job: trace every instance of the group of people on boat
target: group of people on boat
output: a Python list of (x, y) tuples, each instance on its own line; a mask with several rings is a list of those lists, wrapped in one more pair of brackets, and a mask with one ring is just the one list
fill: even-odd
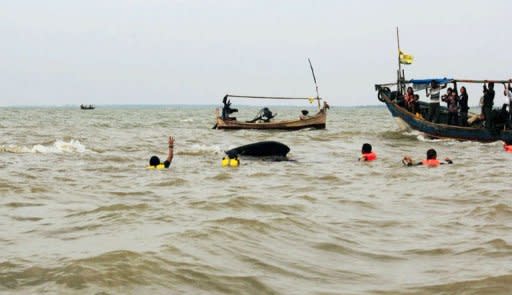
[[(497, 109), (493, 109), (495, 102), (495, 96), (494, 83), (490, 82), (483, 85), (483, 93), (480, 100), (481, 112), (473, 117), (468, 118), (468, 112), (470, 108), (468, 104), (468, 93), (466, 87), (462, 86), (460, 89), (448, 87), (445, 94), (441, 96), (441, 90), (447, 87), (447, 84), (441, 85), (435, 80), (432, 80), (426, 89), (426, 95), (429, 99), (428, 104), (428, 111), (425, 116), (427, 120), (434, 123), (442, 123), (451, 125), (466, 126), (478, 122), (484, 122), (484, 127), (491, 130), (496, 128), (496, 123), (498, 122), (503, 124), (505, 128), (512, 128), (512, 113), (511, 109), (512, 101), (512, 86), (503, 84), (505, 100)], [(419, 95), (415, 94), (412, 87), (408, 87), (400, 104), (409, 111), (420, 116), (421, 113), (419, 101)], [(440, 117), (441, 101), (446, 103), (447, 113), (447, 121), (441, 122)]]

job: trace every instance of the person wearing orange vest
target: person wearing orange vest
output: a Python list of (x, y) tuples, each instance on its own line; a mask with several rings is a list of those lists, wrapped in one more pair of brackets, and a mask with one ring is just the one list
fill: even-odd
[(506, 143), (505, 141), (504, 146), (504, 150), (509, 153), (512, 153), (512, 143)]
[(453, 164), (453, 162), (451, 159), (447, 158), (446, 157), (444, 161), (439, 161), (437, 158), (437, 152), (433, 149), (429, 149), (427, 152), (427, 157), (426, 159), (421, 161), (422, 162), (414, 163), (413, 161), (409, 156), (405, 156), (402, 161), (402, 163), (406, 166), (417, 166), (422, 165), (428, 167), (436, 167), (440, 165), (447, 164)]
[(362, 145), (362, 154), (359, 158), (358, 160), (361, 161), (373, 161), (377, 159), (377, 154), (372, 151), (372, 147), (370, 144), (366, 143)]

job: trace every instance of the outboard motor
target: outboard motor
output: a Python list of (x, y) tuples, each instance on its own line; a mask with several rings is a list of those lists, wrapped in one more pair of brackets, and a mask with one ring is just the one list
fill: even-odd
[(264, 122), (268, 122), (278, 114), (273, 113), (266, 107), (264, 107), (264, 108), (260, 110), (254, 119), (250, 121), (247, 122), (252, 123), (253, 123), (259, 120), (263, 120)]

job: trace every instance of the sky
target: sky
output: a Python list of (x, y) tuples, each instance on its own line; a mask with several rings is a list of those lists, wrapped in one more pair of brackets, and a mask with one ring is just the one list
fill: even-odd
[[(2, 2), (0, 13), (0, 106), (34, 105), (113, 104), (219, 104), (225, 93), (270, 96), (315, 96), (315, 90), (307, 59), (311, 58), (318, 82), (320, 95), (334, 106), (379, 105), (374, 88), (375, 83), (391, 82), (396, 79), (397, 59), (396, 26), (400, 29), (401, 50), (414, 56), (414, 64), (405, 67), (407, 78), (445, 77), (483, 79), (512, 79), (512, 0), (481, 1), (432, 1), (320, 0), (313, 1), (293, 0), (215, 0), (86, 0), (21, 0)], [(470, 100), (477, 101), (481, 91), (481, 85), (469, 89)]]

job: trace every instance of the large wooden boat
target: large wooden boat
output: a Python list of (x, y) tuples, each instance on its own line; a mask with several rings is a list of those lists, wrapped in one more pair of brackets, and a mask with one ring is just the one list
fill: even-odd
[[(395, 82), (375, 85), (379, 100), (385, 103), (392, 116), (396, 119), (401, 127), (412, 130), (418, 131), (431, 138), (443, 138), (483, 142), (491, 142), (501, 140), (512, 145), (512, 132), (509, 112), (506, 109), (506, 104), (498, 106), (500, 110), (492, 109), (492, 104), (495, 94), (489, 91), (491, 85), (498, 84), (503, 84), (508, 91), (512, 91), (511, 85), (512, 79), (498, 80), (477, 80), (442, 78), (426, 79), (417, 79), (405, 80), (405, 71), (401, 68), (401, 64), (412, 64), (413, 57), (401, 51), (397, 27), (398, 61), (397, 81)], [(459, 121), (452, 119), (461, 114), (457, 104), (458, 96), (458, 85), (467, 83), (484, 84), (483, 92), (491, 102), (486, 115), (478, 109), (478, 114), (467, 113), (469, 120)], [(449, 113), (447, 107), (440, 107), (439, 117), (434, 112), (435, 105), (432, 105), (432, 114), (429, 114), (429, 103), (419, 101), (419, 95), (408, 94), (409, 103), (405, 102), (404, 96), (409, 88), (414, 91), (431, 90), (435, 84), (436, 91), (451, 85), (453, 98), (447, 97), (441, 100), (452, 103), (452, 107), (457, 107), (451, 114), (452, 120), (448, 122)], [(431, 121), (425, 119), (430, 117)]]
[[(278, 130), (297, 130), (307, 128), (324, 129), (326, 126), (327, 110), (329, 106), (325, 101), (319, 109), (317, 113), (310, 116), (302, 114), (297, 116), (297, 119), (277, 120), (274, 118), (274, 114), (269, 111), (268, 108), (264, 108), (260, 111), (260, 115), (249, 121), (241, 121), (234, 117), (228, 115), (238, 110), (230, 108), (230, 101), (226, 99), (229, 97), (243, 97), (241, 96), (226, 95), (224, 98), (224, 106), (222, 110), (216, 109), (216, 122), (214, 128), (219, 129), (263, 129), (267, 130), (271, 129)], [(290, 98), (276, 98), (279, 99), (292, 99)], [(266, 116), (264, 112), (270, 112)], [(319, 100), (322, 98), (313, 98)], [(308, 100), (312, 98), (304, 98)]]
[[(414, 113), (410, 112), (404, 105), (403, 100), (402, 89), (409, 85), (417, 85), (426, 81), (436, 80), (442, 83), (452, 83), (455, 90), (457, 87), (457, 83), (487, 83), (491, 82), (498, 83), (510, 83), (510, 80), (480, 80), (450, 79), (442, 78), (444, 79), (403, 80), (398, 83), (377, 84), (375, 87), (378, 92), (378, 96), (379, 100), (385, 103), (392, 116), (396, 119), (401, 128), (418, 131), (430, 138), (442, 138), (483, 142), (491, 142), (501, 140), (508, 143), (512, 143), (512, 129), (508, 129), (510, 126), (506, 119), (496, 121), (493, 128), (485, 128), (480, 114), (469, 114), (469, 118), (475, 118), (477, 119), (468, 126), (451, 125), (447, 124), (448, 120), (448, 111), (446, 107), (441, 107), (439, 122), (435, 123), (427, 120), (428, 116), (428, 103), (424, 102), (419, 102), (419, 110)], [(397, 86), (397, 90), (391, 91), (390, 86)], [(500, 113), (496, 110), (494, 111), (497, 115)]]

